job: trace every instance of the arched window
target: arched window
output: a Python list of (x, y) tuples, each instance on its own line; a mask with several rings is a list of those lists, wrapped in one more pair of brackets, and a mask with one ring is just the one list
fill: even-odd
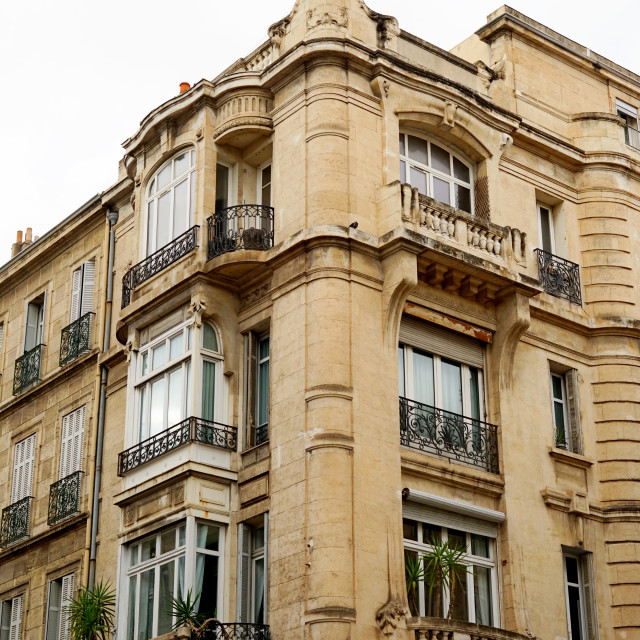
[(147, 255), (150, 255), (176, 238), (193, 226), (195, 197), (195, 167), (196, 155), (194, 150), (186, 150), (177, 155), (167, 162), (156, 172), (149, 183), (146, 200), (147, 206)]
[[(175, 426), (191, 416), (211, 422), (222, 422), (224, 405), (223, 397), (222, 355), (217, 331), (211, 323), (204, 322), (200, 328), (195, 325), (191, 319), (169, 327), (161, 322), (149, 328), (146, 332), (150, 339), (142, 345), (137, 356), (136, 377), (135, 442), (140, 442)], [(202, 382), (193, 388), (193, 380)]]
[(399, 141), (401, 182), (407, 182), (423, 194), (472, 214), (473, 199), (472, 194), (472, 168), (468, 163), (455, 155), (441, 144), (406, 133), (400, 133)]

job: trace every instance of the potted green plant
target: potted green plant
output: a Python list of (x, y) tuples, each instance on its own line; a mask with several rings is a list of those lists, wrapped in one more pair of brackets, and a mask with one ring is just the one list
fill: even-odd
[[(222, 624), (215, 616), (207, 618), (206, 615), (197, 611), (197, 604), (201, 594), (199, 592), (194, 598), (190, 589), (188, 590), (184, 599), (179, 595), (176, 597), (170, 596), (170, 609), (166, 612), (172, 615), (175, 621), (173, 625), (173, 630), (183, 627), (188, 628), (192, 639), (199, 639), (203, 637), (207, 628)], [(222, 629), (221, 639), (226, 637), (226, 633)]]
[(410, 552), (405, 554), (405, 572), (407, 593), (409, 608), (412, 616), (416, 616), (419, 614), (417, 593), (419, 582), (424, 581), (424, 570), (422, 564), (422, 560), (419, 556), (415, 556)]
[(115, 602), (115, 592), (107, 582), (100, 581), (91, 588), (81, 586), (76, 597), (71, 599), (64, 610), (68, 618), (70, 636), (71, 640), (107, 640), (107, 636), (113, 632), (114, 628)]

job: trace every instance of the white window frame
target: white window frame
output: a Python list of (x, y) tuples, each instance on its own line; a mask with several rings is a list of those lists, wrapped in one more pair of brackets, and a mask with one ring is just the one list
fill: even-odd
[[(415, 395), (413, 357), (414, 349), (433, 357), (434, 399), (434, 406), (444, 411), (443, 404), (443, 379), (441, 368), (443, 356), (421, 349), (405, 343), (399, 343), (399, 349), (403, 350), (404, 380), (404, 397), (417, 402)], [(443, 358), (461, 366), (461, 378), (463, 413), (464, 417), (471, 418), (471, 400), (470, 367), (478, 370), (479, 402), (479, 413), (481, 421), (486, 421), (484, 376), (482, 368), (466, 364), (449, 357)]]
[[(178, 589), (180, 559), (184, 557), (184, 586), (183, 599), (190, 589), (192, 600), (197, 594), (195, 589), (196, 557), (197, 553), (218, 557), (217, 603), (216, 607), (218, 618), (223, 618), (225, 599), (224, 588), (226, 540), (226, 527), (221, 523), (197, 518), (189, 515), (185, 520), (175, 523), (170, 527), (162, 529), (121, 546), (121, 580), (119, 616), (119, 628), (126, 631), (124, 638), (139, 638), (138, 625), (141, 617), (139, 609), (140, 577), (144, 572), (154, 569), (154, 597), (151, 639), (157, 636), (160, 601), (160, 566), (172, 561), (175, 561), (174, 580), (174, 595)], [(131, 565), (131, 552), (135, 547), (139, 560), (141, 557), (141, 544), (156, 537), (156, 549), (160, 549), (160, 537), (170, 531), (175, 531), (176, 545), (173, 550)], [(218, 552), (197, 547), (197, 527), (198, 523), (219, 529)], [(131, 603), (130, 580), (134, 575), (139, 576), (136, 580), (136, 593), (134, 597), (134, 612), (135, 626), (132, 631), (129, 627), (129, 615)], [(184, 526), (184, 545), (180, 545), (180, 535), (178, 530)]]
[[(537, 214), (539, 238), (539, 242), (540, 248), (554, 255), (558, 255), (555, 234), (555, 230), (554, 209), (552, 206), (542, 203), (537, 203)], [(544, 247), (542, 225), (542, 218), (546, 216), (549, 224), (549, 228), (551, 247)], [(548, 213), (543, 213), (544, 210)]]
[(24, 596), (25, 595), (21, 594), (9, 599), (5, 600), (0, 603), (0, 640), (21, 640), (22, 617)]
[[(184, 233), (194, 225), (196, 191), (195, 187), (197, 162), (195, 148), (189, 147), (178, 151), (158, 169), (154, 173), (149, 180), (145, 192), (145, 217), (146, 221), (145, 232), (146, 256), (151, 255), (176, 238)], [(175, 209), (174, 202), (175, 188), (187, 180), (187, 193), (185, 213), (185, 218), (182, 222), (183, 229), (175, 235)], [(169, 230), (167, 242), (158, 247), (158, 201), (167, 194), (169, 198), (169, 217), (168, 222)], [(185, 154), (189, 156), (189, 164), (186, 171), (175, 177), (175, 162)], [(167, 167), (171, 167), (171, 176), (167, 184), (158, 189), (157, 184), (158, 177)]]
[[(46, 290), (27, 303), (25, 310), (25, 321), (23, 345), (23, 353), (27, 352), (44, 343), (44, 330), (46, 297)], [(32, 307), (37, 309), (37, 316), (35, 325), (34, 344), (28, 344), (27, 342), (29, 327), (29, 311)]]
[[(216, 177), (217, 175), (217, 169), (218, 165), (225, 167), (228, 171), (228, 181), (226, 199), (227, 202), (226, 207), (221, 207), (221, 211), (236, 204), (237, 183), (236, 182), (236, 165), (218, 157), (216, 164)], [(219, 194), (216, 192), (216, 206)], [(216, 211), (218, 211), (217, 205), (216, 207)], [(217, 188), (217, 181), (216, 183), (216, 190)]]
[[(252, 520), (252, 524), (245, 522), (238, 523), (238, 540), (236, 596), (236, 619), (240, 622), (245, 622), (257, 624), (267, 624), (268, 620), (268, 536), (269, 520), (268, 513), (264, 513), (261, 519)], [(263, 574), (262, 578), (263, 598), (263, 614), (262, 619), (258, 619), (258, 612), (256, 608), (255, 592), (256, 586), (256, 565), (261, 559), (263, 563)], [(255, 548), (255, 532), (258, 528), (263, 530), (263, 547)]]
[[(580, 408), (578, 378), (577, 370), (558, 363), (549, 362), (549, 383), (551, 418), (551, 423), (553, 427), (553, 443), (555, 447), (581, 455), (583, 454), (583, 441), (580, 416)], [(556, 419), (555, 408), (556, 403), (561, 404), (563, 409), (565, 440), (565, 446), (558, 442), (558, 427)], [(560, 380), (561, 388), (561, 397), (557, 398), (554, 394), (553, 383), (554, 378)]]
[(93, 303), (95, 283), (95, 260), (89, 260), (73, 271), (72, 276), (71, 309), (70, 307), (70, 322), (73, 322), (93, 309)]
[[(71, 573), (54, 580), (49, 581), (47, 597), (47, 608), (45, 630), (45, 640), (70, 640), (69, 616), (65, 612), (65, 608), (70, 602), (74, 595), (74, 574)], [(57, 594), (54, 592), (58, 590)]]
[[(492, 620), (490, 626), (499, 627), (499, 596), (497, 550), (496, 538), (485, 534), (477, 534), (489, 539), (489, 558), (471, 555), (471, 536), (473, 532), (468, 531), (461, 527), (455, 530), (466, 533), (466, 542), (467, 554), (462, 564), (468, 567), (478, 566), (490, 570), (491, 582), (491, 610)], [(423, 527), (417, 526), (418, 541), (403, 538), (404, 550), (415, 552), (420, 556), (431, 551), (432, 547), (428, 541), (423, 540)], [(470, 622), (476, 622), (474, 591), (474, 575), (472, 569), (466, 576), (467, 611)], [(410, 520), (419, 524), (423, 523), (440, 528), (441, 541), (447, 541), (449, 529), (456, 529), (452, 526), (433, 525), (427, 517), (419, 518), (403, 516), (403, 520)], [(421, 580), (418, 585), (418, 607), (420, 616), (426, 616), (427, 585)], [(442, 610), (446, 615), (449, 605), (449, 593), (443, 589)]]
[[(581, 556), (573, 553), (563, 552), (563, 571), (566, 611), (567, 617), (567, 631), (569, 640), (588, 640), (587, 632), (583, 568)], [(572, 626), (569, 599), (569, 587), (578, 588), (579, 596), (580, 630), (580, 638), (574, 637), (571, 630)], [(567, 558), (575, 559), (578, 573), (578, 583), (570, 583), (568, 578), (567, 569)]]
[(86, 411), (86, 405), (84, 405), (63, 416), (62, 421), (60, 451), (60, 458), (59, 479), (62, 479), (78, 471), (82, 471), (84, 434)]
[[(550, 373), (550, 387), (552, 406), (552, 418), (554, 430), (554, 441), (556, 447), (571, 449), (571, 437), (568, 413), (567, 396), (565, 374), (556, 372), (552, 370)], [(556, 404), (561, 404), (564, 423), (563, 428), (565, 440), (564, 447), (558, 442), (558, 431), (559, 425), (557, 424), (555, 408)], [(559, 398), (555, 395), (553, 382), (554, 378), (560, 381), (560, 389), (561, 395)]]
[[(245, 422), (245, 449), (260, 445), (268, 441), (269, 437), (271, 378), (270, 362), (271, 354), (271, 341), (269, 332), (251, 331), (245, 335), (245, 379), (244, 390), (245, 400), (244, 404)], [(267, 419), (265, 423), (259, 424), (261, 394), (260, 393), (260, 365), (268, 363), (267, 408)], [(267, 430), (266, 438), (261, 443), (256, 443), (257, 428), (264, 425)], [(267, 357), (260, 359), (260, 344), (266, 340), (269, 340), (269, 353)]]
[[(473, 164), (450, 146), (442, 141), (426, 136), (414, 131), (403, 130), (399, 133), (403, 140), (404, 150), (399, 145), (400, 173), (401, 182), (411, 183), (410, 174), (410, 166), (426, 175), (427, 191), (424, 195), (437, 199), (434, 194), (434, 177), (449, 184), (449, 203), (444, 203), (457, 209), (455, 190), (455, 185), (469, 189), (470, 209), (467, 213), (473, 215), (475, 210), (475, 195), (474, 182), (475, 172)], [(431, 166), (431, 147), (432, 143), (450, 154), (450, 174), (445, 173)], [(409, 157), (409, 136), (413, 136), (427, 143), (427, 158), (429, 165)], [(469, 183), (455, 176), (453, 165), (453, 158), (455, 158), (469, 170)], [(404, 168), (404, 180), (403, 177), (403, 166)]]
[[(132, 392), (134, 400), (132, 403), (133, 411), (130, 422), (131, 426), (129, 441), (132, 446), (175, 425), (169, 423), (168, 408), (169, 396), (168, 375), (182, 367), (182, 420), (191, 417), (202, 417), (202, 362), (207, 361), (215, 363), (214, 397), (214, 422), (226, 424), (226, 398), (223, 365), (224, 358), (219, 329), (211, 322), (205, 321), (199, 328), (191, 317), (167, 329), (160, 335), (142, 345), (132, 362), (134, 377)], [(163, 397), (163, 427), (151, 432), (151, 417), (150, 413), (151, 393), (151, 384), (162, 377), (166, 379)], [(215, 331), (218, 351), (206, 350), (203, 345), (204, 331), (204, 323), (208, 323)], [(184, 349), (177, 357), (170, 359), (170, 340), (182, 333)], [(165, 343), (166, 362), (155, 369), (152, 368), (153, 350)], [(142, 401), (146, 406), (146, 424), (142, 423), (141, 415)], [(143, 373), (145, 354), (147, 358), (147, 372)], [(189, 345), (189, 332), (191, 336)]]
[[(257, 167), (257, 199), (259, 205), (272, 207), (273, 195), (273, 168), (272, 161), (270, 160)], [(263, 188), (265, 187), (263, 171), (268, 168), (271, 167), (271, 172), (269, 182), (267, 183), (269, 187), (269, 201), (265, 202), (263, 198)]]

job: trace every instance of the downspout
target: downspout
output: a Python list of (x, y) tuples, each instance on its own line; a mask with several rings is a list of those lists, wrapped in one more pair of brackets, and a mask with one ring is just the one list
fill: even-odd
[[(101, 486), (102, 463), (104, 436), (104, 429), (108, 367), (102, 363), (101, 368), (97, 434), (96, 439), (95, 466), (95, 473), (93, 493), (89, 565), (88, 589), (92, 589), (95, 581), (96, 552), (99, 517), (99, 502)], [(109, 210), (107, 216), (110, 225), (108, 254), (106, 308), (102, 354), (106, 353), (109, 349), (110, 345), (111, 319), (112, 315), (113, 269), (115, 242), (115, 225), (118, 220), (118, 212)]]

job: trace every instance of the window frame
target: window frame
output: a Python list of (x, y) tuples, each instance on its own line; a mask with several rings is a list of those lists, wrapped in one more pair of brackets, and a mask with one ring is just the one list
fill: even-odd
[[(566, 609), (568, 640), (588, 640), (587, 626), (586, 606), (584, 587), (584, 579), (582, 561), (582, 556), (565, 550), (562, 555), (563, 567), (563, 574)], [(570, 587), (578, 587), (579, 601), (579, 610), (580, 618), (579, 622), (580, 630), (580, 638), (573, 637), (571, 615), (570, 598), (569, 591)], [(575, 559), (578, 576), (578, 583), (570, 583), (568, 578), (567, 559)]]
[[(21, 640), (22, 628), (22, 616), (24, 608), (24, 594), (19, 594), (10, 598), (0, 601), (0, 640)], [(8, 611), (9, 625), (4, 627), (4, 616)], [(18, 615), (13, 615), (16, 610)]]
[[(33, 497), (33, 485), (36, 451), (36, 433), (33, 433), (14, 444), (13, 468), (11, 490), (11, 505), (27, 497)], [(18, 484), (20, 477), (19, 473), (23, 473), (22, 484)], [(20, 444), (25, 450), (25, 454), (20, 454)], [(20, 455), (23, 455), (22, 462), (18, 459)], [(26, 471), (20, 470), (26, 467)]]
[[(245, 416), (244, 423), (244, 449), (246, 450), (263, 444), (269, 440), (269, 436), (271, 385), (271, 373), (270, 369), (271, 347), (270, 331), (251, 331), (245, 334), (245, 343), (244, 347), (245, 355), (244, 412)], [(262, 398), (260, 389), (261, 373), (261, 365), (267, 363), (267, 375), (266, 422), (259, 424), (260, 412), (260, 406)], [(264, 358), (260, 359), (260, 346), (265, 340), (268, 341), (268, 355)], [(261, 427), (265, 427), (265, 437), (258, 443), (257, 438), (258, 431)]]
[[(44, 640), (70, 640), (69, 619), (68, 614), (65, 614), (64, 607), (68, 606), (69, 601), (74, 595), (74, 589), (75, 575), (73, 572), (52, 580), (48, 580), (46, 612)], [(51, 631), (50, 635), (49, 625), (51, 621), (52, 611), (52, 586), (59, 583), (59, 601), (57, 605), (57, 629)], [(68, 594), (65, 598), (65, 590)]]
[[(25, 313), (25, 320), (23, 342), (23, 354), (39, 346), (44, 344), (44, 333), (46, 306), (47, 292), (43, 291), (38, 295), (34, 297), (26, 304)], [(33, 345), (28, 346), (27, 341), (29, 329), (29, 308), (34, 307), (38, 308)]]
[[(500, 618), (498, 568), (497, 537), (473, 532), (463, 528), (456, 529), (451, 526), (434, 524), (428, 520), (428, 516), (418, 519), (403, 514), (403, 526), (406, 520), (417, 523), (417, 540), (412, 540), (403, 536), (403, 548), (406, 555), (407, 551), (416, 553), (420, 556), (430, 551), (433, 547), (429, 542), (424, 540), (424, 529), (421, 525), (425, 524), (431, 527), (440, 528), (440, 541), (448, 540), (449, 531), (456, 531), (465, 533), (466, 556), (463, 564), (468, 567), (481, 567), (490, 571), (491, 596), (491, 622), (478, 623), (499, 628)], [(474, 623), (477, 619), (474, 594), (475, 575), (472, 569), (466, 575), (466, 581), (465, 592), (467, 600), (466, 605), (468, 621)], [(471, 554), (471, 535), (480, 535), (488, 540), (489, 558)], [(425, 581), (420, 581), (418, 585), (418, 614), (422, 617), (427, 615), (428, 596)], [(443, 587), (441, 604), (443, 613), (447, 611), (449, 606), (449, 595)]]
[(61, 427), (59, 469), (59, 481), (83, 469), (84, 449), (84, 436), (86, 416), (86, 404), (77, 408), (62, 416), (61, 423)]
[[(238, 523), (237, 536), (238, 536), (237, 547), (236, 594), (236, 619), (240, 622), (258, 624), (268, 624), (268, 542), (269, 514), (266, 512), (250, 521)], [(259, 561), (263, 561), (262, 590), (262, 618), (258, 619), (259, 611), (256, 611), (255, 589), (257, 585), (256, 576), (256, 566)], [(263, 547), (255, 547), (256, 531), (263, 530)], [(245, 550), (245, 540), (248, 544)]]
[[(577, 369), (565, 366), (558, 363), (549, 362), (549, 384), (551, 419), (551, 425), (553, 429), (553, 447), (579, 455), (583, 455), (583, 441), (580, 412), (579, 386), (578, 373)], [(558, 428), (555, 410), (555, 403), (562, 401), (563, 413), (565, 442), (561, 443), (558, 439)], [(554, 378), (559, 379), (561, 383), (562, 398), (556, 398), (553, 387)]]
[[(475, 215), (475, 183), (476, 170), (475, 165), (458, 150), (453, 148), (450, 144), (419, 132), (401, 128), (399, 135), (402, 140), (398, 142), (398, 152), (400, 172), (400, 181), (411, 184), (410, 171), (410, 166), (427, 175), (426, 181), (427, 193), (423, 194), (445, 204), (461, 210), (470, 215)], [(409, 154), (409, 135), (427, 143), (427, 164), (411, 158)], [(432, 166), (432, 145), (435, 145), (448, 153), (450, 157), (449, 163), (450, 169), (450, 175)], [(435, 195), (434, 177), (449, 184), (449, 203), (439, 200)], [(469, 189), (469, 211), (457, 206), (455, 185)], [(469, 172), (469, 183), (455, 176), (454, 158), (467, 168)]]
[[(180, 560), (183, 559), (183, 597), (189, 590), (195, 595), (196, 563), (196, 556), (200, 553), (217, 557), (217, 561), (216, 610), (221, 618), (220, 612), (224, 611), (225, 597), (224, 587), (226, 543), (226, 526), (222, 523), (192, 516), (186, 518), (137, 538), (121, 545), (121, 582), (123, 586), (119, 595), (119, 627), (125, 630), (127, 640), (140, 639), (140, 576), (153, 569), (153, 606), (150, 639), (157, 637), (160, 620), (160, 567), (169, 563), (174, 562), (174, 573), (173, 598), (180, 587)], [(153, 557), (142, 560), (142, 544), (155, 538), (155, 549), (161, 549), (162, 536), (171, 531), (175, 532), (175, 547), (164, 553), (158, 553)], [(218, 528), (218, 551), (197, 547), (197, 528), (200, 524)], [(131, 579), (136, 575), (134, 602), (134, 608), (131, 612)], [(131, 552), (134, 547), (139, 558), (135, 564), (131, 565)], [(184, 526), (184, 545), (180, 544), (180, 530)], [(134, 628), (130, 629), (130, 616), (132, 612), (134, 617)]]
[[(542, 250), (553, 255), (558, 255), (557, 250), (557, 245), (555, 235), (555, 223), (554, 208), (551, 206), (544, 203), (538, 202), (536, 206), (537, 210), (538, 232), (539, 245)], [(548, 223), (550, 247), (545, 247), (542, 219), (545, 214), (541, 213), (544, 209), (548, 215), (547, 217)]]
[[(271, 207), (273, 200), (273, 164), (271, 159), (257, 167), (257, 184), (256, 191), (258, 204)], [(265, 186), (264, 177), (264, 172), (267, 168), (271, 169), (269, 176), (269, 182), (267, 183), (269, 188), (268, 194), (269, 194), (268, 202), (264, 202), (264, 190)]]
[[(85, 261), (80, 267), (73, 270), (71, 281), (71, 300), (69, 320), (71, 323), (93, 310), (93, 304), (95, 288), (95, 259)], [(74, 301), (74, 296), (77, 296), (77, 302)]]
[[(149, 256), (168, 244), (184, 233), (194, 225), (195, 213), (195, 203), (197, 199), (196, 183), (197, 179), (197, 156), (196, 147), (189, 146), (179, 150), (163, 163), (151, 176), (147, 182), (145, 189), (145, 235), (145, 255)], [(185, 216), (186, 227), (175, 234), (175, 190), (185, 179), (188, 183), (186, 191)], [(158, 246), (158, 201), (169, 193), (168, 241)], [(187, 153), (189, 157), (189, 164), (185, 172), (175, 177), (175, 161)], [(168, 183), (161, 187), (157, 188), (157, 180), (159, 176), (168, 166), (171, 166), (171, 176)], [(152, 215), (150, 204), (154, 202)]]

